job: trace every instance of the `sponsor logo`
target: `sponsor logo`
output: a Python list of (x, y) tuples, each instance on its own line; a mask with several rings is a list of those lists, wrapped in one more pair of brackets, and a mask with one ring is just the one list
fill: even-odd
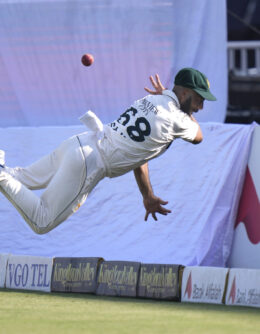
[(107, 268), (102, 264), (100, 270), (99, 276), (98, 279), (98, 283), (108, 284), (109, 287), (113, 284), (124, 285), (135, 285), (137, 282), (137, 272), (135, 272), (135, 268), (132, 266), (124, 266), (122, 271), (119, 269), (117, 265), (116, 265), (112, 268), (111, 269)]
[(139, 103), (139, 109), (144, 112), (146, 116), (151, 112), (155, 114), (159, 113), (158, 112), (158, 111), (155, 105), (154, 105), (149, 101), (145, 98), (142, 99), (138, 101)]
[(236, 277), (234, 277), (232, 284), (232, 285), (229, 296), (228, 300), (229, 302), (231, 298), (232, 304), (234, 304), (236, 296)]
[(222, 296), (222, 290), (220, 286), (219, 285), (215, 285), (212, 283), (210, 283), (207, 287), (205, 295), (208, 300), (219, 300)]
[(54, 291), (87, 292), (91, 293), (95, 292), (96, 286), (97, 269), (99, 262), (103, 260), (100, 258), (55, 258), (53, 267), (52, 276), (51, 290)]
[(246, 288), (242, 289), (237, 287), (236, 278), (237, 277), (234, 277), (229, 295), (228, 300), (228, 301), (232, 300), (231, 301), (232, 304), (251, 305), (260, 305), (260, 291), (255, 288), (246, 289), (248, 288)]
[(260, 291), (254, 288), (250, 289), (249, 288), (247, 302), (249, 305), (260, 305)]
[(137, 296), (137, 283), (139, 275), (140, 263), (135, 262), (121, 261), (108, 261), (100, 264), (100, 269), (98, 274), (96, 294), (100, 295), (123, 296)]
[(95, 272), (95, 268), (91, 267), (90, 263), (83, 265), (80, 263), (78, 267), (72, 267), (72, 264), (69, 264), (65, 267), (61, 265), (63, 264), (57, 263), (54, 268), (53, 280), (56, 282), (60, 282), (64, 284), (69, 281), (70, 282), (90, 281), (94, 280), (96, 271)]
[(138, 292), (138, 296), (148, 298), (168, 299), (175, 300), (179, 300), (179, 265), (171, 265), (149, 264), (142, 264), (141, 267), (137, 290)]
[(152, 286), (153, 287), (163, 287), (172, 288), (176, 287), (178, 277), (176, 272), (175, 271), (174, 273), (172, 268), (166, 271), (163, 267), (160, 272), (157, 272), (155, 267), (152, 271), (148, 272), (145, 272), (145, 268), (141, 268), (140, 281), (140, 285), (144, 285), (148, 288)]
[(192, 284), (192, 276), (190, 271), (190, 273), (187, 282), (185, 291), (184, 296), (184, 298), (187, 294), (188, 298), (188, 299), (197, 300), (203, 299), (212, 300), (220, 300), (222, 297), (222, 290), (221, 286), (213, 283), (201, 284), (200, 285), (196, 283)]
[(199, 286), (196, 284), (193, 285), (192, 294), (192, 299), (202, 299), (202, 298), (204, 294), (205, 289), (203, 283), (202, 286)]
[(190, 272), (187, 282), (185, 291), (184, 296), (185, 298), (186, 294), (188, 295), (188, 299), (192, 298), (191, 297), (192, 291), (192, 279), (191, 272)]
[(25, 264), (24, 265), (18, 264), (14, 264), (10, 263), (8, 266), (8, 273), (10, 288), (11, 286), (16, 287), (24, 287), (28, 286), (35, 287), (49, 287), (50, 285), (50, 280), (48, 280), (48, 274), (47, 276), (48, 268), (48, 264), (30, 264), (32, 265)]

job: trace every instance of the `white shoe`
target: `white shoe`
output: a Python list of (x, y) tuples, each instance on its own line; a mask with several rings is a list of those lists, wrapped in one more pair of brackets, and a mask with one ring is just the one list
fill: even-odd
[(1, 150), (0, 151), (0, 167), (4, 168), (5, 166), (5, 151)]

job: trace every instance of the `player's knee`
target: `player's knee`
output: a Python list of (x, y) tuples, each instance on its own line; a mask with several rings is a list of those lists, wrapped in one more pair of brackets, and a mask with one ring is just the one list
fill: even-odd
[(31, 229), (37, 234), (39, 234), (39, 235), (48, 233), (49, 231), (53, 229), (53, 225), (52, 222), (48, 222), (47, 220), (41, 221), (43, 220), (34, 221), (36, 222), (26, 219), (27, 222)]

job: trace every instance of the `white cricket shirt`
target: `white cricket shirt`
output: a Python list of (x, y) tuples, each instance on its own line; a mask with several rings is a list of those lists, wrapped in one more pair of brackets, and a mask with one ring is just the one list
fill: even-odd
[(98, 145), (107, 170), (107, 176), (114, 177), (121, 175), (140, 166), (146, 162), (158, 156), (164, 152), (175, 138), (181, 138), (187, 141), (194, 141), (198, 130), (198, 124), (192, 120), (187, 114), (181, 111), (177, 96), (171, 90), (164, 90), (162, 95), (148, 95), (141, 99), (136, 101), (116, 120), (108, 125), (104, 125), (104, 138), (99, 141)]

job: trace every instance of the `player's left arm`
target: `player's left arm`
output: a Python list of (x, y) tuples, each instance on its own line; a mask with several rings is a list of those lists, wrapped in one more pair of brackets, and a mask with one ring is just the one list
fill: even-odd
[(203, 139), (203, 135), (199, 124), (193, 115), (190, 115), (191, 120), (197, 124), (198, 126), (198, 128), (196, 136), (191, 143), (195, 144), (199, 144)]
[(140, 191), (143, 197), (143, 203), (146, 210), (145, 219), (146, 222), (150, 213), (155, 220), (157, 220), (156, 213), (159, 213), (163, 215), (166, 215), (172, 211), (167, 209), (162, 206), (168, 204), (168, 201), (164, 201), (160, 198), (154, 195), (150, 180), (149, 174), (148, 163), (146, 163), (141, 166), (135, 169), (134, 172), (135, 178), (138, 185)]

